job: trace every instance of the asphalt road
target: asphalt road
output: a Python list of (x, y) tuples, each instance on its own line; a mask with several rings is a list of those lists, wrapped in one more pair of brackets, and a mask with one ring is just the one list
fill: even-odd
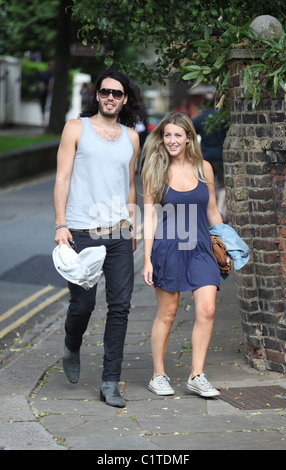
[[(69, 296), (66, 282), (56, 271), (53, 265), (51, 254), (54, 247), (54, 215), (53, 200), (54, 174), (49, 174), (44, 176), (0, 190), (0, 251), (1, 255), (0, 272), (0, 367), (6, 364), (10, 357), (18, 352), (48, 325), (55, 320), (57, 314), (63, 305), (67, 304)], [(142, 207), (141, 185), (137, 176), (138, 204)]]
[(25, 342), (32, 340), (40, 324), (44, 324), (47, 320), (47, 316), (58, 301), (67, 302), (67, 294), (66, 283), (55, 270), (52, 263), (51, 253), (54, 247), (54, 223), (53, 196), (54, 174), (51, 174), (38, 178), (15, 185), (0, 191), (0, 238), (1, 242), (0, 249), (1, 254), (0, 273), (0, 363), (4, 364), (10, 354), (25, 346)]

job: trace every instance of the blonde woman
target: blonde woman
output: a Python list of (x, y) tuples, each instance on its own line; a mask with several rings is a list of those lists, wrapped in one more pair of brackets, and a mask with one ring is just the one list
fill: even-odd
[(170, 385), (164, 367), (164, 361), (171, 327), (175, 317), (181, 291), (192, 291), (195, 307), (195, 321), (192, 333), (192, 368), (187, 384), (187, 388), (205, 397), (212, 397), (220, 394), (208, 381), (203, 369), (212, 331), (214, 319), (216, 293), (220, 283), (220, 271), (211, 250), (209, 226), (223, 222), (216, 203), (213, 171), (210, 164), (203, 160), (193, 125), (189, 117), (183, 113), (171, 113), (159, 123), (149, 137), (143, 149), (142, 156), (143, 165), (142, 172), (144, 203), (144, 263), (142, 275), (145, 282), (148, 286), (154, 285), (158, 306), (157, 314), (152, 329), (151, 342), (154, 372), (148, 388), (157, 395), (173, 395), (174, 391)]

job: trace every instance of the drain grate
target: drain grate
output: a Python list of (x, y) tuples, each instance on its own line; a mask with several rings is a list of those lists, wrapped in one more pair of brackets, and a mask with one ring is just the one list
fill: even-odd
[(249, 410), (281, 408), (286, 408), (286, 389), (279, 386), (257, 386), (255, 387), (235, 388), (231, 388), (220, 390), (220, 394), (219, 398), (237, 408), (244, 410)]

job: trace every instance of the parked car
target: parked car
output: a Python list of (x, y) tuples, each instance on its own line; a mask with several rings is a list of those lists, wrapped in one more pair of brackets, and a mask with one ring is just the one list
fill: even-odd
[(148, 133), (151, 133), (152, 131), (157, 125), (164, 117), (164, 115), (149, 115), (151, 116), (147, 116), (147, 129)]

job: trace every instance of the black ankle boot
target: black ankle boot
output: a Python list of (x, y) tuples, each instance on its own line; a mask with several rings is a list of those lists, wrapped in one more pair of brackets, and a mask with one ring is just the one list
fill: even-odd
[(72, 383), (77, 383), (79, 379), (80, 371), (80, 354), (79, 350), (75, 352), (73, 352), (69, 351), (69, 350), (65, 344), (64, 350), (63, 365), (63, 367), (64, 371), (68, 380)]
[(118, 382), (112, 381), (102, 381), (100, 391), (100, 398), (101, 400), (106, 402), (108, 405), (116, 407), (124, 407), (125, 403), (120, 393), (119, 386)]

